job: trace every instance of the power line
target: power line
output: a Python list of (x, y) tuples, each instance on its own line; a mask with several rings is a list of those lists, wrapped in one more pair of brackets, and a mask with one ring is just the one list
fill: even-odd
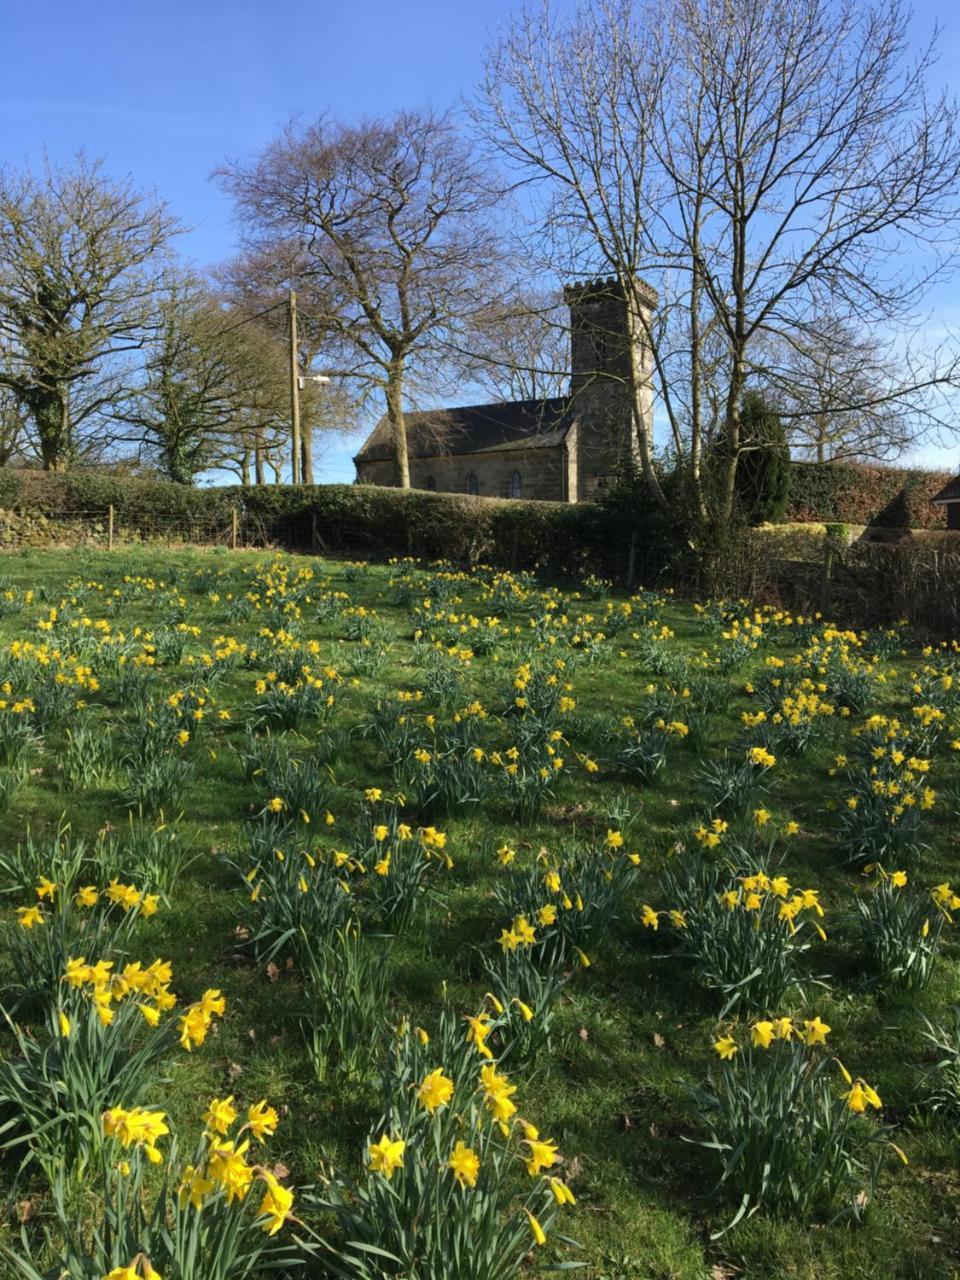
[(246, 317), (238, 322), (223, 329), (214, 334), (213, 337), (219, 337), (272, 312), (282, 307), (288, 306), (287, 300), (283, 300), (253, 315)]

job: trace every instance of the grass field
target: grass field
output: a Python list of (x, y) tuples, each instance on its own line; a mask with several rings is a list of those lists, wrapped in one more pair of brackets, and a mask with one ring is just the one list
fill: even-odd
[[(35, 1091), (39, 1115), (56, 1113), (57, 1063), (26, 1083), (24, 1035), (60, 1054), (80, 1037), (153, 1034), (115, 992), (116, 1024), (100, 1027), (93, 982), (70, 987), (49, 966), (110, 944), (116, 962), (169, 960), (178, 1016), (212, 990), (225, 998), (188, 1054), (173, 1040), (115, 1105), (161, 1109), (182, 1150), (193, 1151), (210, 1100), (233, 1096), (239, 1111), (264, 1098), (280, 1115), (262, 1160), (295, 1193), (292, 1214), (270, 1242), (340, 1238), (329, 1198), (303, 1189), (354, 1179), (376, 1225), (386, 1187), (401, 1218), (415, 1161), (436, 1169), (386, 1107), (381, 1084), (402, 1025), (427, 1029), (429, 1046), (406, 1034), (408, 1059), (455, 1074), (447, 1052), (483, 1065), (463, 1017), (489, 1014), (486, 1046), (515, 1086), (519, 1114), (559, 1149), (547, 1172), (570, 1187), (577, 1203), (559, 1208), (513, 1153), (531, 1154), (513, 1123), (501, 1186), (493, 1148), (477, 1189), (445, 1172), (443, 1217), (450, 1219), (478, 1192), (523, 1227), (524, 1268), (576, 1260), (589, 1280), (726, 1277), (947, 1277), (960, 1273), (956, 1118), (960, 1107), (960, 1043), (950, 1039), (959, 978), (949, 882), (957, 876), (956, 812), (960, 783), (960, 659), (952, 646), (923, 647), (905, 631), (865, 636), (740, 605), (701, 608), (650, 594), (618, 598), (597, 582), (573, 592), (486, 572), (471, 576), (405, 562), (376, 567), (263, 555), (122, 549), (112, 554), (26, 553), (0, 565), (2, 1004), (11, 1017), (0, 1041), (0, 1176), (9, 1199), (0, 1274), (97, 1280), (135, 1262), (117, 1250), (106, 1267), (91, 1234), (105, 1221), (97, 1170), (124, 1153), (91, 1135), (86, 1156), (47, 1158), (18, 1089)], [(758, 1190), (756, 1166), (697, 1143), (737, 1141), (729, 1106), (711, 1113), (707, 1087), (748, 1111), (774, 1092), (749, 1123), (754, 1154), (785, 1125), (776, 1160), (798, 1156), (794, 1184), (825, 1150), (843, 1165), (800, 1206), (788, 1188)], [(112, 879), (157, 896), (155, 912), (98, 899), (96, 929), (70, 900), (86, 884), (102, 893)], [(435, 1271), (368, 1260), (343, 1274), (489, 1277), (475, 1256)], [(784, 1033), (765, 1049), (752, 1028), (779, 1017), (828, 1025), (826, 1046)], [(371, 1167), (367, 1147), (387, 1131), (409, 1140), (404, 1164), (390, 1181)], [(536, 1184), (552, 1226), (540, 1246), (515, 1208)], [(468, 1136), (483, 1127), (455, 1076), (456, 1096), (428, 1117), (453, 1116)], [(803, 1129), (776, 1081), (793, 1054), (797, 1110), (822, 1108)], [(133, 1175), (155, 1196), (162, 1175), (132, 1140)], [(172, 1271), (159, 1242), (152, 1261), (165, 1280), (211, 1280), (217, 1269)], [(335, 1274), (330, 1256), (303, 1248), (304, 1275)], [(749, 1185), (756, 1210), (728, 1230)], [(864, 1085), (880, 1104), (852, 1110)], [(150, 1276), (146, 1256), (119, 1277)], [(931, 1043), (925, 1018), (943, 1029), (943, 1048)], [(156, 1144), (172, 1169), (171, 1136)], [(500, 1140), (488, 1121), (480, 1145)]]

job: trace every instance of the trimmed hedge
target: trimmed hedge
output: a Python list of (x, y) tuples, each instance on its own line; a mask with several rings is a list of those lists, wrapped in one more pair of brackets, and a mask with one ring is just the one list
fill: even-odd
[(932, 505), (931, 499), (946, 483), (952, 473), (855, 464), (794, 462), (791, 467), (790, 495), (784, 518), (788, 522), (812, 521), (876, 526), (888, 528), (944, 528), (946, 524), (945, 508)]
[(203, 489), (173, 483), (82, 471), (58, 473), (27, 470), (0, 469), (0, 509), (17, 509), (49, 515), (79, 513), (104, 516), (111, 504), (118, 513), (128, 514), (135, 523), (141, 517), (146, 521), (154, 517), (191, 519), (229, 513), (231, 507), (238, 504), (242, 491), (237, 485)]
[(641, 542), (642, 530), (634, 529), (612, 510), (598, 504), (571, 504), (478, 498), (417, 490), (404, 491), (378, 486), (332, 485), (296, 488), (289, 486), (249, 489), (243, 495), (243, 521), (246, 537), (262, 536), (287, 545), (312, 545), (373, 556), (416, 556), (431, 559), (444, 558), (463, 565), (483, 563), (517, 569), (532, 569), (562, 577), (598, 572), (621, 578), (628, 572), (631, 539), (638, 564), (649, 558), (650, 549)]

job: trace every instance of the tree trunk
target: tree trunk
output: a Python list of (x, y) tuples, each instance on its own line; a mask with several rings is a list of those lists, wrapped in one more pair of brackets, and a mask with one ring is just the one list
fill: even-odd
[(402, 361), (395, 361), (390, 365), (386, 391), (388, 420), (390, 424), (395, 454), (395, 471), (398, 487), (410, 489), (410, 477), (405, 418), (403, 406), (403, 384), (404, 370)]
[(707, 521), (707, 503), (705, 498), (702, 469), (703, 459), (702, 363), (702, 339), (700, 319), (702, 284), (699, 260), (700, 250), (701, 202), (698, 196), (693, 220), (691, 249), (690, 354), (691, 377), (690, 408), (690, 484), (697, 511), (701, 521)]
[(313, 434), (312, 427), (308, 425), (301, 430), (301, 482), (305, 485), (311, 485), (315, 484), (313, 468)]
[(51, 391), (43, 388), (33, 388), (26, 400), (35, 420), (40, 446), (41, 459), (45, 470), (57, 472), (66, 470), (68, 461), (67, 450), (69, 423), (68, 409), (64, 398), (55, 390)]
[(828, 430), (823, 420), (818, 418), (816, 421), (816, 439), (815, 443), (816, 453), (816, 461), (822, 464), (827, 460), (826, 456), (828, 440)]
[(723, 475), (718, 514), (720, 523), (726, 527), (733, 517), (736, 499), (736, 478), (741, 448), (740, 428), (741, 400), (746, 380), (746, 367), (743, 359), (735, 359), (728, 390), (725, 425), (724, 429), (728, 453)]
[(264, 456), (262, 441), (258, 438), (254, 450), (254, 463), (255, 485), (260, 486), (265, 485)]
[(652, 422), (652, 372), (650, 366), (650, 336), (636, 315), (628, 294), (626, 312), (629, 344), (631, 408), (641, 470), (645, 483), (659, 506), (666, 511), (670, 509), (655, 469), (653, 461), (651, 434)]
[(244, 487), (250, 486), (250, 470), (251, 452), (248, 447), (244, 447), (242, 452), (241, 465), (241, 482)]

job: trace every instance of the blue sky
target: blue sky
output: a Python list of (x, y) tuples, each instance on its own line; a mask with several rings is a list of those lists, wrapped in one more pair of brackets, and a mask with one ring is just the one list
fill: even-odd
[[(54, 159), (69, 158), (81, 149), (105, 160), (107, 171), (156, 189), (191, 229), (181, 242), (182, 251), (203, 266), (229, 255), (235, 239), (229, 202), (208, 176), (222, 159), (250, 156), (274, 137), (290, 114), (314, 115), (325, 109), (348, 119), (424, 104), (445, 107), (472, 90), (480, 76), (487, 35), (516, 9), (518, 0), (337, 0), (257, 0), (173, 0), (149, 4), (142, 0), (51, 0), (39, 5), (0, 0), (4, 55), (0, 95), (0, 157), (11, 164), (37, 163), (45, 147)], [(928, 37), (935, 22), (943, 24), (940, 71), (947, 79), (960, 60), (960, 8), (946, 0), (924, 0), (915, 7), (913, 25), (918, 43)], [(352, 481), (356, 438), (327, 445), (319, 462), (320, 480)], [(960, 323), (954, 288), (944, 286), (931, 301), (931, 324), (936, 328)], [(914, 461), (954, 466), (960, 447), (924, 448)]]

